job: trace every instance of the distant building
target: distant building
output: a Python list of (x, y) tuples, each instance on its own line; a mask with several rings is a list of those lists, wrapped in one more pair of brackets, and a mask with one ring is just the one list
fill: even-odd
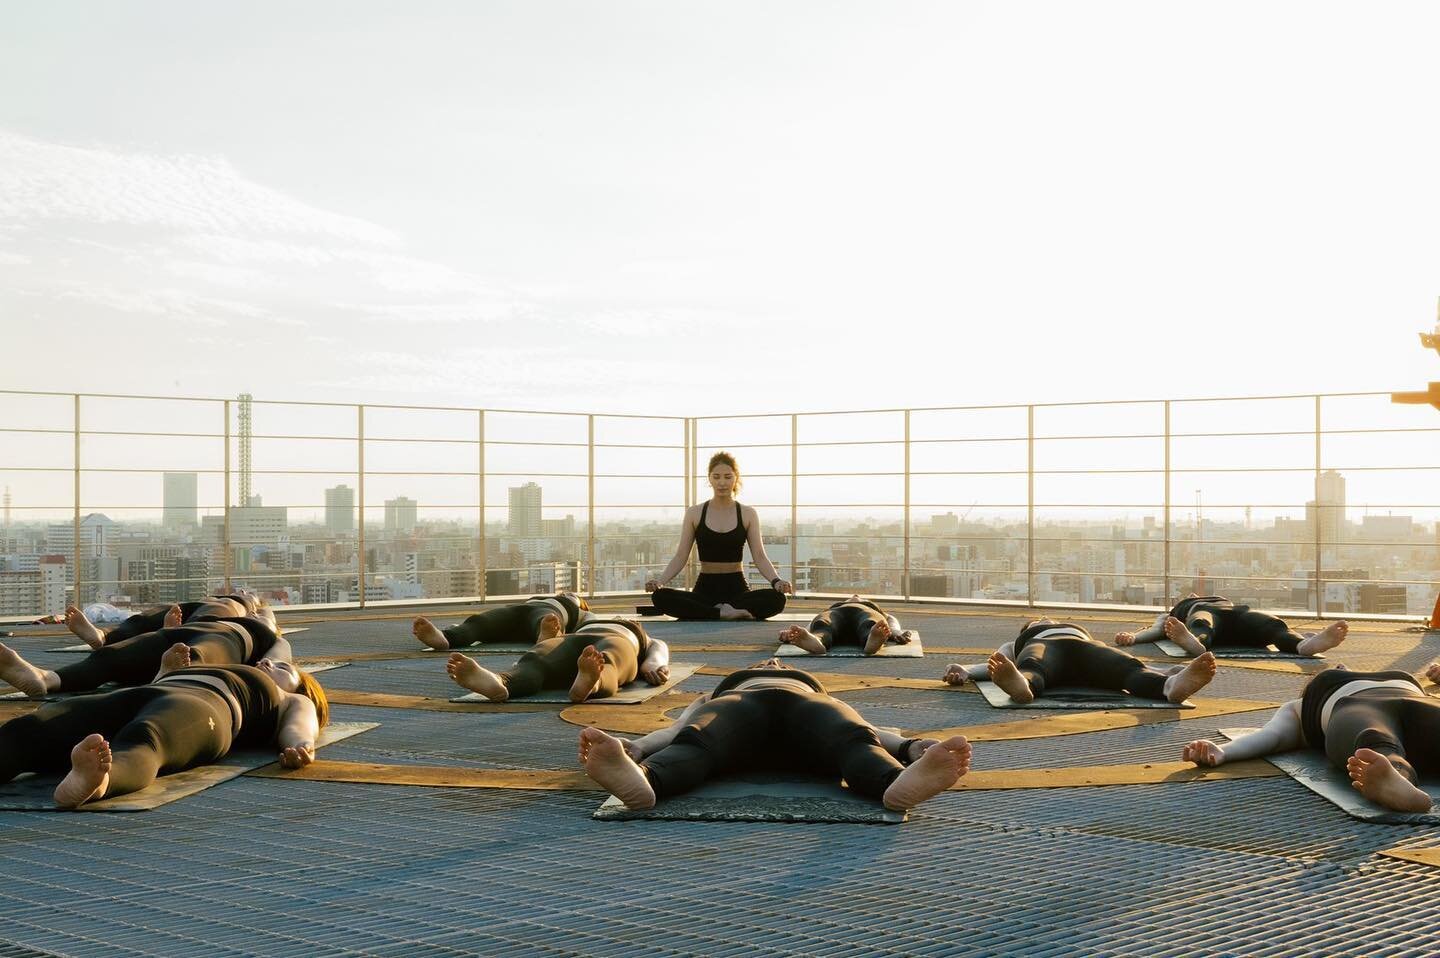
[(198, 517), (197, 474), (193, 472), (165, 472), (163, 476), (163, 501), (162, 524), (168, 530), (192, 530), (198, 525)]
[(327, 531), (338, 536), (355, 532), (355, 491), (345, 484), (325, 489), (325, 522)]
[(384, 532), (392, 536), (407, 535), (413, 532), (417, 525), (417, 517), (418, 505), (416, 501), (407, 497), (401, 496), (384, 501)]
[(530, 482), (521, 486), (509, 488), (508, 531), (511, 536), (524, 539), (538, 539), (543, 535), (542, 516), (542, 488), (536, 483)]
[(1327, 470), (1319, 475), (1316, 481), (1317, 500), (1307, 501), (1306, 515), (1310, 536), (1314, 537), (1317, 521), (1322, 544), (1337, 544), (1341, 542), (1345, 524), (1346, 482), (1341, 474), (1333, 470)]

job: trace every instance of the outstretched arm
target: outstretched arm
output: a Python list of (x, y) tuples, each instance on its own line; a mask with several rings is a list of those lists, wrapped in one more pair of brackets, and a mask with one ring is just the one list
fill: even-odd
[(647, 582), (645, 588), (647, 592), (652, 592), (657, 588), (664, 586), (682, 570), (687, 562), (694, 542), (695, 522), (698, 515), (698, 507), (692, 507), (686, 511), (683, 521), (680, 541), (675, 555), (665, 569), (658, 577)]
[(650, 685), (662, 685), (669, 677), (669, 652), (667, 644), (663, 641), (652, 639), (645, 658), (639, 665), (639, 674)]
[(1272, 718), (1260, 729), (1223, 744), (1205, 740), (1196, 740), (1186, 745), (1183, 752), (1184, 759), (1203, 766), (1215, 766), (1227, 762), (1259, 757), (1298, 748), (1304, 744), (1301, 732), (1300, 700), (1291, 700), (1280, 707)]
[(689, 721), (695, 712), (710, 700), (710, 693), (705, 693), (689, 705), (671, 725), (663, 729), (655, 731), (636, 739), (626, 740), (624, 744), (627, 752), (637, 762), (669, 745)]
[(1151, 626), (1136, 632), (1120, 632), (1115, 635), (1115, 645), (1128, 645), (1152, 642), (1165, 638), (1164, 623), (1169, 614), (1168, 612), (1161, 612)]
[(276, 742), (280, 752), (280, 763), (287, 768), (298, 768), (311, 764), (314, 759), (315, 741), (319, 733), (319, 724), (314, 705), (308, 697), (294, 693), (287, 693), (283, 702)]
[(763, 577), (782, 593), (793, 593), (793, 587), (789, 581), (781, 578), (765, 552), (757, 511), (751, 507), (745, 506), (747, 533), (747, 540), (753, 562)]

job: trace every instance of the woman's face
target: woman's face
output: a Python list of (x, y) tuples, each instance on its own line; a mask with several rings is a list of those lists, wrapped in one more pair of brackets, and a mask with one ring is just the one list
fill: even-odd
[(736, 480), (736, 473), (730, 466), (723, 464), (717, 464), (709, 474), (709, 482), (713, 490), (718, 494), (728, 494), (733, 493)]
[(267, 658), (262, 658), (255, 666), (264, 673), (283, 691), (289, 693), (295, 692), (300, 684), (298, 671), (295, 666), (287, 662), (276, 662)]

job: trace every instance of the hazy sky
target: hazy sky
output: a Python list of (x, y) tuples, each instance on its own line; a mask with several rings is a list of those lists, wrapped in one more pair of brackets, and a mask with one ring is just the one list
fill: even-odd
[(1438, 7), (1430, 3), (772, 2), (249, 2), (10, 2), (0, 3), (0, 329), (8, 388), (408, 402), (672, 414), (1422, 387), (1440, 368), (1414, 336), (1433, 325), (1440, 278)]

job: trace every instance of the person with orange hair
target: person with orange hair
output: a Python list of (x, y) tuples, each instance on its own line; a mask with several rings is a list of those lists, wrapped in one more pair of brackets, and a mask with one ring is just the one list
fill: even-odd
[[(713, 497), (686, 510), (678, 550), (663, 572), (644, 586), (657, 609), (676, 618), (690, 620), (764, 620), (784, 610), (786, 593), (794, 593), (791, 583), (779, 576), (765, 552), (756, 509), (742, 505), (733, 497), (743, 483), (735, 458), (727, 452), (716, 452), (706, 466)], [(701, 569), (693, 592), (663, 587), (687, 564), (693, 543), (699, 555)], [(750, 589), (744, 572), (743, 553), (747, 543), (755, 566), (770, 583), (770, 588)]]

